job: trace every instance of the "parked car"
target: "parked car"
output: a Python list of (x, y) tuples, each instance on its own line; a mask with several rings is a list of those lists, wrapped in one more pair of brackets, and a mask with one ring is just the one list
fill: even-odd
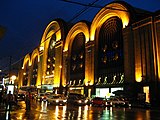
[(37, 100), (40, 101), (47, 101), (47, 98), (48, 94), (44, 93), (39, 93), (37, 96)]
[(70, 93), (67, 98), (67, 103), (77, 105), (86, 105), (90, 104), (90, 100), (86, 97), (81, 94), (74, 93)]
[(48, 96), (47, 99), (48, 103), (52, 104), (61, 105), (65, 105), (67, 102), (67, 98), (62, 94), (52, 94)]
[(114, 98), (110, 98), (109, 97), (108, 102), (110, 102), (111, 105), (117, 107), (117, 106), (122, 107), (129, 107), (130, 106), (129, 102), (124, 100), (124, 99), (117, 98), (115, 97), (116, 98), (112, 97)]
[(91, 102), (92, 104), (92, 106), (103, 106), (106, 107), (104, 106), (110, 107), (111, 105), (109, 101), (107, 101), (107, 99), (100, 97), (94, 97)]
[(18, 100), (25, 100), (25, 94), (18, 94)]

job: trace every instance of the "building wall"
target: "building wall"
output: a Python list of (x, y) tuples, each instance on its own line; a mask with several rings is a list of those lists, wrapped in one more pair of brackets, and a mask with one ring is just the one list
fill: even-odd
[[(123, 35), (124, 67), (124, 74), (125, 82), (120, 86), (124, 86), (125, 90), (129, 90), (135, 92), (135, 94), (139, 92), (143, 92), (143, 87), (148, 86), (150, 87), (150, 93), (152, 98), (155, 96), (160, 96), (158, 90), (160, 86), (158, 83), (160, 81), (159, 76), (160, 78), (160, 67), (159, 63), (160, 55), (160, 15), (147, 17), (144, 19), (137, 21), (133, 21), (130, 13), (129, 12), (129, 7), (123, 4), (116, 2), (109, 4), (105, 7), (113, 7), (118, 9), (122, 9), (122, 11), (118, 10), (109, 10), (104, 7), (98, 12), (93, 20), (89, 26), (87, 22), (81, 21), (73, 25), (68, 32), (66, 30), (67, 36), (65, 37), (64, 27), (68, 27), (63, 25), (60, 21), (56, 20), (53, 21), (49, 24), (44, 32), (40, 45), (39, 50), (40, 61), (38, 63), (38, 76), (37, 85), (46, 84), (45, 77), (46, 77), (47, 57), (48, 52), (49, 42), (53, 34), (56, 34), (56, 39), (55, 56), (56, 60), (55, 65), (55, 74), (53, 83), (54, 87), (65, 87), (69, 84), (70, 78), (70, 65), (71, 47), (74, 39), (78, 33), (83, 33), (85, 37), (85, 76), (84, 84), (82, 88), (88, 95), (87, 90), (89, 91), (92, 85), (92, 92), (95, 88), (95, 81), (97, 81), (96, 75), (97, 67), (95, 59), (97, 56), (97, 48), (96, 46), (98, 39), (99, 32), (103, 23), (112, 17), (118, 17), (122, 21), (123, 31)], [(30, 58), (28, 54), (24, 60), (23, 68), (26, 68), (27, 64), (26, 64), (28, 60), (30, 65)], [(20, 81), (23, 81), (22, 72), (20, 72)], [(156, 100), (150, 99), (154, 102)], [(103, 86), (104, 88), (107, 86)], [(158, 97), (155, 99), (159, 99)]]

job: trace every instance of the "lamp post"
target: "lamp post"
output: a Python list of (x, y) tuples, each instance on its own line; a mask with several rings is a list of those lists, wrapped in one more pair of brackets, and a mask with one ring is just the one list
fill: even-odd
[(62, 79), (62, 65), (59, 66), (60, 70), (60, 86), (59, 89), (60, 87), (59, 92), (62, 93), (63, 92)]
[(11, 85), (12, 84), (14, 84), (16, 79), (18, 78), (14, 75), (13, 74), (10, 78)]
[[(9, 60), (9, 82), (12, 80), (10, 79), (11, 77), (11, 63), (12, 57), (10, 55)], [(12, 84), (12, 83), (11, 82), (11, 84)]]

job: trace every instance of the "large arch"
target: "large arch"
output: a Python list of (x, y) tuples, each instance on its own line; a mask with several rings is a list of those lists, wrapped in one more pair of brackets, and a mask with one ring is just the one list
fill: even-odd
[(40, 61), (39, 54), (39, 53), (38, 49), (36, 49), (32, 52), (31, 59), (31, 66), (33, 64), (35, 57), (38, 57), (38, 63)]
[(93, 41), (95, 40), (95, 33), (97, 28), (101, 27), (104, 22), (108, 19), (114, 16), (115, 16), (119, 17), (122, 21), (123, 27), (124, 29), (129, 23), (130, 19), (130, 15), (128, 11), (127, 7), (120, 3), (112, 3), (107, 5), (99, 11), (94, 18), (91, 25), (90, 34), (90, 40)]
[[(40, 45), (40, 53), (43, 53), (39, 56), (41, 57), (42, 55), (42, 60), (43, 58), (41, 65), (42, 63), (42, 69), (41, 67), (42, 73), (42, 84), (45, 84), (46, 71), (47, 67), (47, 63), (48, 53), (50, 41), (54, 38), (52, 38), (53, 34), (55, 37), (54, 42), (54, 44), (55, 42), (54, 47), (56, 43), (61, 43), (59, 44), (63, 43), (63, 41), (65, 34), (65, 29), (64, 31), (65, 27), (64, 29), (65, 22), (64, 21), (60, 19), (57, 19), (55, 20), (48, 24), (48, 25), (45, 30), (43, 35), (42, 38)], [(60, 57), (61, 57), (61, 58), (58, 59), (61, 61), (58, 63), (56, 63), (56, 66), (60, 66), (62, 58), (62, 57), (62, 55), (58, 55), (57, 53), (58, 57)], [(57, 83), (54, 81), (54, 84), (58, 84), (59, 81), (59, 79), (56, 79)], [(60, 73), (55, 73), (58, 74), (58, 77), (55, 78), (59, 78), (60, 74), (59, 76)], [(62, 46), (61, 44), (60, 46)], [(59, 71), (58, 69), (57, 71)], [(60, 85), (56, 85), (58, 86)]]
[[(27, 54), (24, 59), (23, 64), (22, 70), (23, 70), (22, 84), (23, 86), (24, 84), (24, 78), (27, 83), (24, 85), (29, 85), (30, 83), (30, 79), (29, 75), (30, 77), (30, 73), (29, 69), (31, 65), (31, 63), (30, 54)], [(27, 79), (24, 77), (25, 75), (27, 78)], [(28, 72), (28, 73), (27, 75), (26, 72)], [(28, 67), (28, 71), (27, 70)], [(27, 65), (28, 65), (28, 66), (27, 67)]]
[(48, 46), (47, 42), (48, 44), (53, 34), (55, 33), (57, 37), (55, 38), (57, 38), (56, 41), (60, 40), (61, 38), (61, 31), (60, 26), (58, 22), (59, 21), (53, 21), (49, 23), (44, 32), (42, 38), (40, 45), (40, 51), (43, 51), (47, 46), (48, 48)]
[[(64, 51), (63, 49), (64, 54), (64, 58), (63, 56), (64, 61), (62, 62), (64, 62), (63, 65), (67, 65), (68, 66), (64, 66), (67, 68), (62, 70), (66, 71), (63, 73), (67, 73), (67, 78), (63, 78), (66, 79), (68, 80), (70, 77), (70, 71), (69, 73), (70, 69), (69, 70), (70, 66), (70, 63), (66, 63), (68, 62), (65, 60), (69, 60), (71, 56), (71, 51), (73, 42), (77, 35), (79, 35), (81, 32), (84, 36), (84, 41), (85, 39), (84, 43), (87, 43), (89, 40), (89, 27), (87, 23), (88, 22), (83, 21), (79, 21), (81, 22), (76, 23), (70, 30), (67, 35), (66, 40), (64, 46)], [(67, 83), (70, 81), (63, 80), (63, 84)], [(86, 75), (86, 73), (85, 73), (86, 71), (84, 71), (84, 74)], [(85, 83), (86, 78), (84, 81)], [(84, 90), (80, 91), (83, 93), (82, 91)], [(65, 74), (64, 76), (66, 76)], [(85, 77), (87, 77), (85, 76), (83, 76)]]
[[(92, 53), (94, 57), (93, 58), (93, 64), (92, 68), (95, 69), (91, 72), (94, 74), (94, 84), (96, 85), (97, 89), (95, 89), (95, 93), (99, 88), (97, 87), (106, 87), (105, 84), (107, 80), (105, 81), (106, 77), (107, 78), (105, 74), (108, 74), (113, 72), (112, 67), (110, 70), (105, 68), (101, 72), (98, 70), (97, 69), (99, 66), (98, 62), (99, 60), (97, 58), (99, 54), (98, 51), (99, 50), (98, 45), (99, 37), (101, 30), (102, 27), (106, 21), (108, 21), (113, 18), (115, 19), (116, 18), (120, 20), (122, 24), (122, 29), (129, 25), (131, 16), (128, 9), (129, 6), (125, 6), (127, 5), (123, 3), (125, 2), (112, 2), (101, 9), (96, 15), (93, 20), (91, 24), (90, 33), (90, 41), (94, 43), (94, 52)], [(103, 77), (103, 81), (100, 80), (102, 79), (100, 73), (102, 73), (104, 78)], [(106, 25), (104, 28), (105, 29)], [(110, 33), (109, 34), (110, 36)], [(100, 81), (102, 82), (99, 82)]]
[(64, 47), (64, 51), (68, 51), (69, 47), (72, 43), (76, 35), (81, 32), (85, 35), (85, 38), (86, 42), (85, 40), (86, 44), (89, 40), (89, 29), (88, 25), (84, 22), (79, 22), (75, 24), (70, 30), (67, 35)]
[[(30, 81), (31, 79), (30, 83), (32, 83), (33, 78), (32, 80), (33, 71), (35, 64), (34, 66), (36, 59), (38, 63), (37, 64), (39, 63), (40, 59), (38, 48), (36, 49), (32, 52), (31, 59), (31, 67), (30, 72), (31, 72), (30, 76), (31, 74), (30, 79), (31, 77)], [(37, 67), (38, 72), (37, 70), (37, 79), (34, 81), (36, 81), (35, 85), (40, 85), (41, 81), (40, 79), (40, 75), (39, 71), (40, 71)], [(39, 66), (38, 64), (37, 66)]]
[(31, 55), (27, 54), (24, 59), (22, 69), (24, 69), (26, 65), (27, 62), (29, 62), (29, 66), (31, 66), (31, 61), (30, 56)]

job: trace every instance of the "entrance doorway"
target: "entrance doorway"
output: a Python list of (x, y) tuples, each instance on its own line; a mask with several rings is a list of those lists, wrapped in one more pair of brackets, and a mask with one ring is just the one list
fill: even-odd
[(146, 100), (144, 101), (150, 103), (150, 99), (149, 90), (149, 86), (145, 86), (143, 87), (143, 91), (146, 95)]

